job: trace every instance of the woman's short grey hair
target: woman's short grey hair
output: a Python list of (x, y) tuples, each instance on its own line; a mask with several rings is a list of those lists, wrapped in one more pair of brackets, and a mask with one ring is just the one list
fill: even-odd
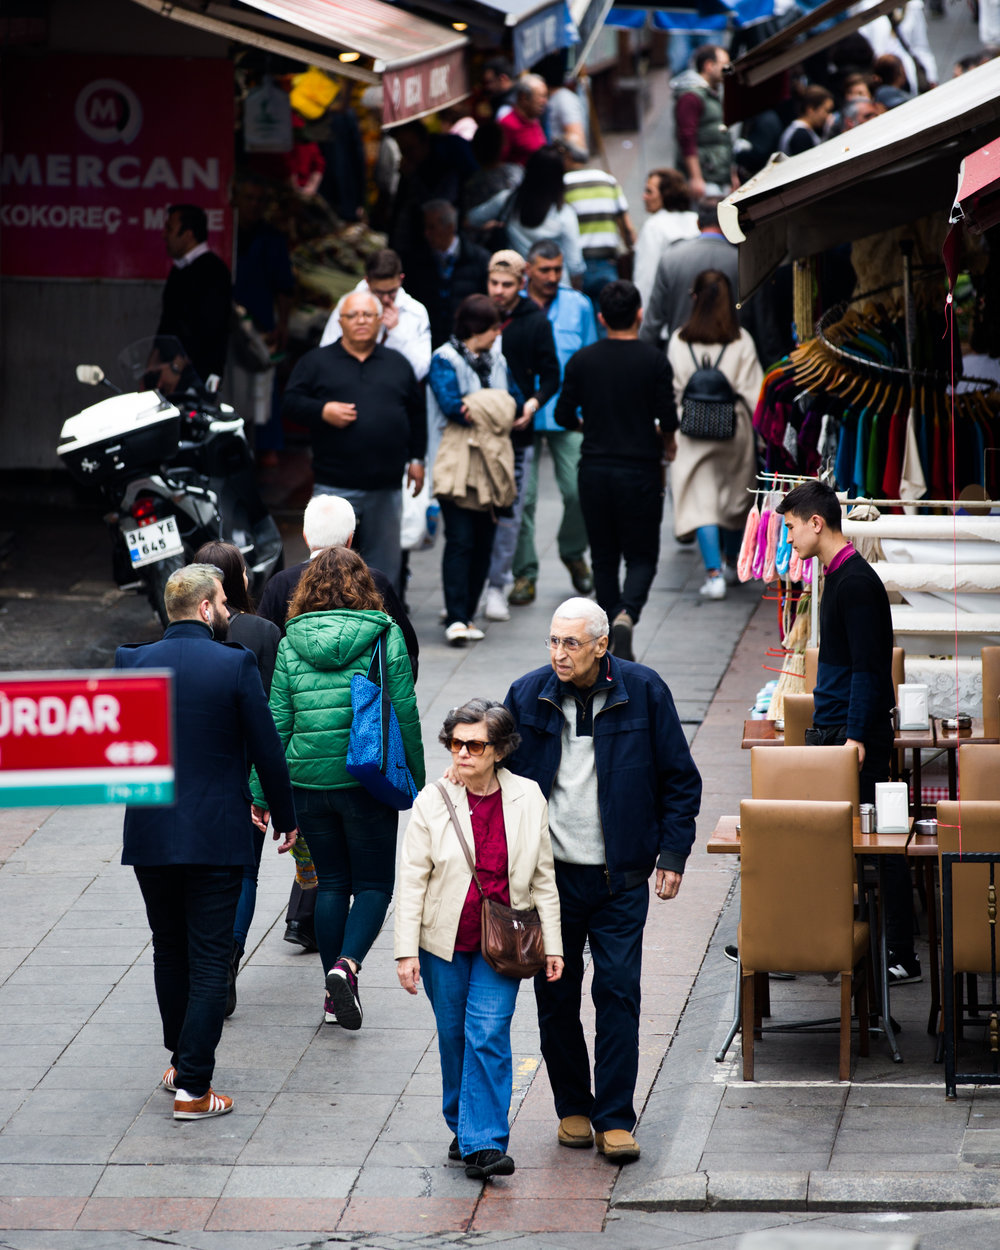
[(447, 747), (458, 724), (476, 724), (481, 721), (486, 722), (489, 742), (494, 746), (498, 759), (498, 764), (512, 754), (520, 744), (521, 740), (511, 713), (502, 703), (484, 698), (474, 698), (460, 706), (453, 708), (447, 713), (438, 740)]
[(591, 637), (595, 639), (609, 635), (609, 622), (606, 612), (592, 599), (581, 597), (574, 597), (565, 601), (556, 608), (553, 617), (568, 620), (583, 618)]

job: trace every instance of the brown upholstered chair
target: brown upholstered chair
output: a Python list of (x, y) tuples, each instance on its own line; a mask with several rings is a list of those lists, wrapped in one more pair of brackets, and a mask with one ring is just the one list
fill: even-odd
[(857, 748), (844, 746), (790, 746), (781, 750), (765, 747), (751, 748), (751, 786), (753, 799), (779, 799), (809, 801), (850, 801), (856, 814), (859, 804), (859, 784)]
[(967, 744), (959, 746), (959, 770), (960, 794), (963, 801), (1000, 801), (1000, 744)]
[(807, 692), (811, 693), (815, 688), (817, 677), (818, 655), (818, 647), (805, 648), (804, 655), (805, 665), (804, 676), (805, 688)]
[(984, 737), (1000, 738), (1000, 681), (1000, 646), (990, 646), (981, 648), (982, 666), (982, 693)]
[(860, 1054), (868, 1055), (868, 998), (864, 964), (869, 942), (869, 924), (854, 919), (854, 864), (852, 826), (853, 809), (850, 802), (806, 802), (787, 800), (746, 800), (741, 803), (741, 918), (738, 939), (742, 968), (742, 1022), (743, 1080), (754, 1080), (754, 1031), (760, 1028), (760, 1007), (754, 996), (759, 974), (771, 971), (841, 973), (839, 1080), (850, 1079), (851, 999), (856, 998)]
[(789, 693), (784, 695), (784, 745), (789, 746), (805, 747), (805, 732), (813, 723), (814, 702), (812, 693)]
[(894, 646), (892, 650), (892, 668), (891, 668), (895, 702), (898, 706), (898, 688), (900, 684), (905, 682), (905, 648)]
[[(988, 973), (991, 968), (991, 931), (995, 932), (995, 926), (990, 925), (987, 911), (988, 863), (952, 867), (952, 951), (955, 980), (955, 1018), (952, 1023), (956, 1036), (961, 1034), (961, 997), (957, 982), (961, 973)], [(941, 852), (971, 852), (1000, 851), (1000, 801), (971, 801), (963, 798), (962, 802), (942, 801), (937, 804), (939, 863)], [(1000, 944), (996, 955), (1000, 962)]]

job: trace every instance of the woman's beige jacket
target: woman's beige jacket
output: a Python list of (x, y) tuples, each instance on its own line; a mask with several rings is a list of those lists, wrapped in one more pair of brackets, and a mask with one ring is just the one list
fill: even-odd
[[(452, 959), (461, 912), (473, 877), (440, 791), (430, 783), (418, 795), (404, 836), (395, 907), (395, 958), (418, 957), (420, 947), (448, 961)], [(506, 834), (511, 905), (514, 909), (538, 908), (546, 955), (563, 955), (559, 904), (548, 825), (547, 803), (537, 784), (501, 768), (498, 773)], [(463, 786), (444, 781), (471, 851), (475, 848), (467, 795)]]

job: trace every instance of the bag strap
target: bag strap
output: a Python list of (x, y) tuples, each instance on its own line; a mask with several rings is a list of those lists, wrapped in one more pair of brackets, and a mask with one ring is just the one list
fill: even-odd
[(723, 344), (719, 354), (714, 364), (714, 368), (718, 369), (720, 363), (725, 351), (728, 344)]
[(380, 688), (381, 743), (382, 749), (379, 770), (385, 772), (389, 740), (391, 703), (387, 688), (387, 670), (385, 652), (386, 630), (377, 638), (366, 676), (368, 680)]
[(434, 783), (441, 794), (448, 810), (451, 821), (454, 827), (466, 858), (472, 872), (472, 876), (481, 899), (485, 898), (484, 892), (478, 878), (475, 866), (475, 862), (463, 832), (453, 803), (443, 784), (438, 781)]

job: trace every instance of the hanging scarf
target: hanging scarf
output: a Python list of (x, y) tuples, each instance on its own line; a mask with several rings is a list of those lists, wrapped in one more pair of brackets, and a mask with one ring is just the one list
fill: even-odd
[(494, 362), (489, 353), (475, 353), (469, 350), (464, 343), (452, 335), (449, 340), (450, 345), (475, 372), (484, 388), (489, 388), (490, 380)]

